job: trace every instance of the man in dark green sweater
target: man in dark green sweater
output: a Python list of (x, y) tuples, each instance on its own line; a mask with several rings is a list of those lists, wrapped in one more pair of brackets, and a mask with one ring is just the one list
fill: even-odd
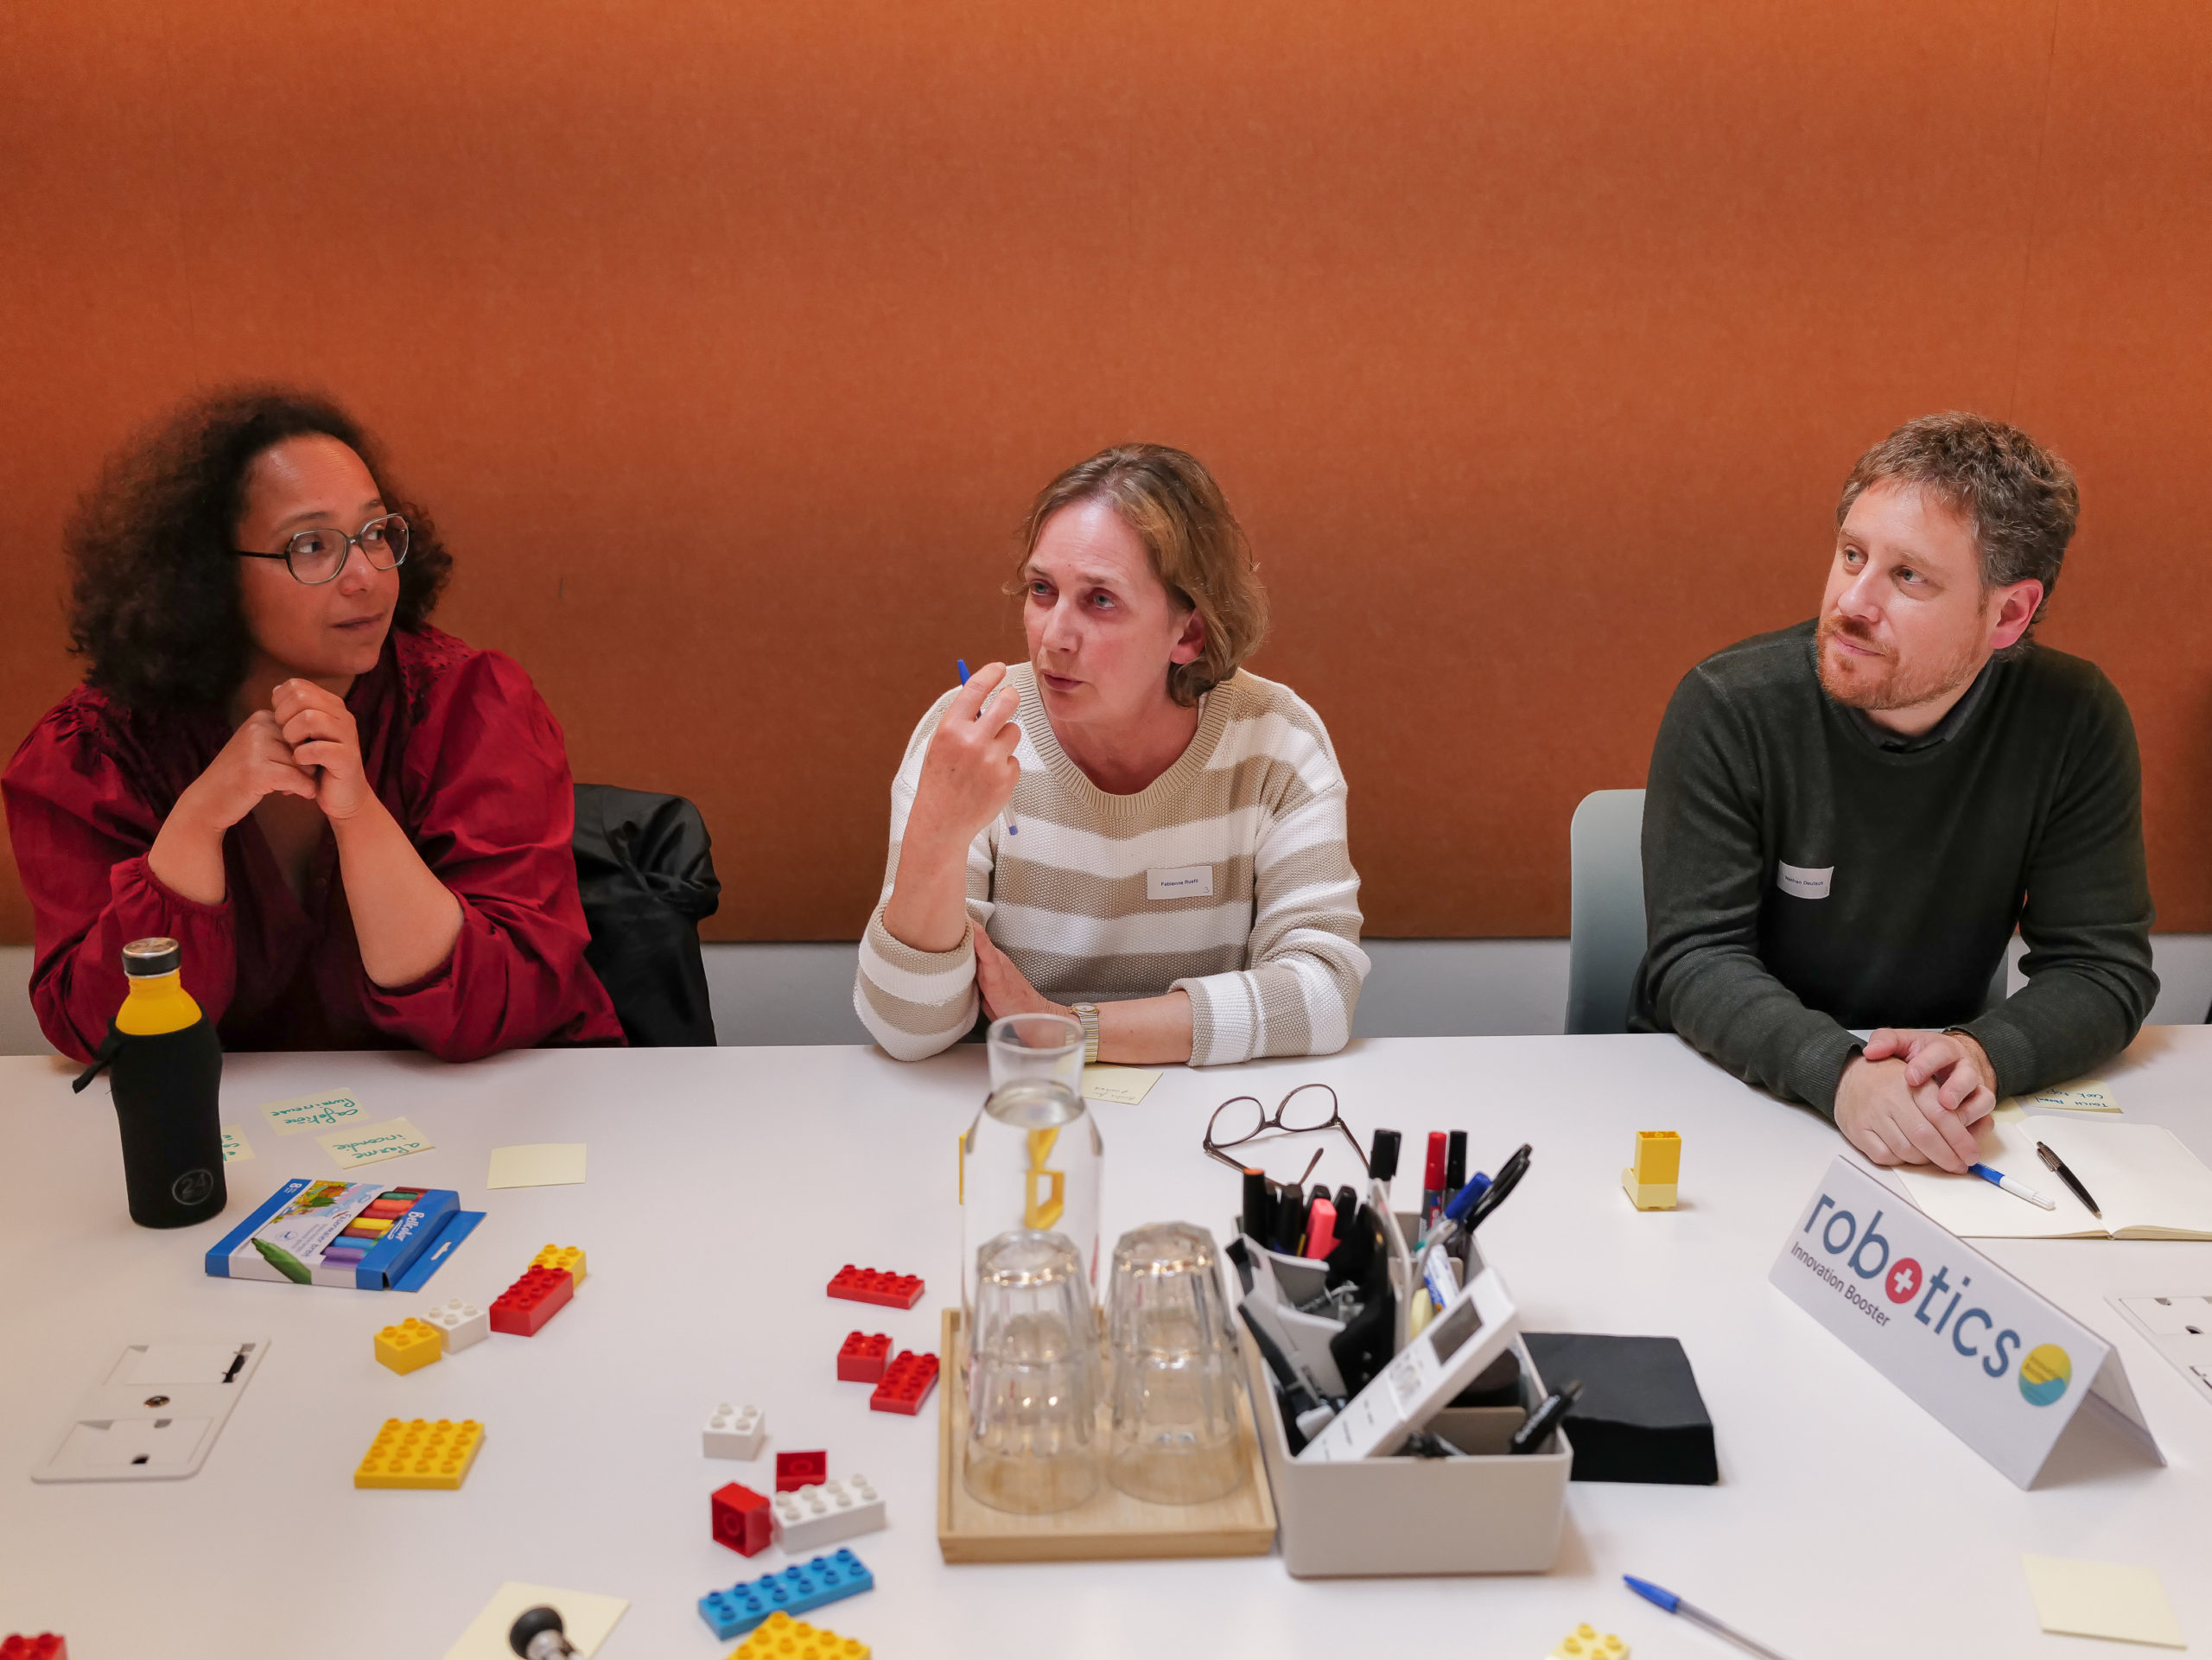
[[(2079, 505), (2070, 469), (2017, 429), (1955, 413), (1909, 423), (1861, 458), (1844, 488), (1827, 589), (1817, 620), (1739, 643), (1699, 664), (1677, 687), (1654, 747), (1642, 832), (1649, 945), (1631, 994), (1631, 1026), (1677, 1033), (1744, 1079), (1822, 1111), (1869, 1158), (1962, 1169), (1975, 1157), (1974, 1125), (1998, 1099), (2087, 1072), (2130, 1042), (2155, 1001), (2137, 745), (2123, 699), (2094, 665), (2033, 645), (2030, 634), (2055, 585)], [(2025, 989), (2006, 1000), (1989, 1001), (2016, 924), (2027, 943)]]

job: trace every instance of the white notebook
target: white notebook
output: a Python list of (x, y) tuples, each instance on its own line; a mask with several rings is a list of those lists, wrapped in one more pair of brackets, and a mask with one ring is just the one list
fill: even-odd
[[(2056, 1201), (2054, 1212), (2044, 1210), (1972, 1174), (1950, 1175), (1922, 1166), (1897, 1171), (1911, 1201), (1938, 1224), (1961, 1237), (2107, 1237), (2139, 1239), (2212, 1239), (2212, 1172), (2170, 1131), (2151, 1124), (2006, 1113), (1982, 1121), (1980, 1161)], [(2036, 1142), (2045, 1142), (2070, 1168), (2097, 1202), (2103, 1216), (2093, 1215), (2037, 1154)]]

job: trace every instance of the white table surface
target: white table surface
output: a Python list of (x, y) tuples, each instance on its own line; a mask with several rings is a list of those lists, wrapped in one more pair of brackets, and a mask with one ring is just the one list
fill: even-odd
[[(934, 1541), (936, 1422), (868, 1412), (865, 1388), (834, 1382), (835, 1350), (855, 1326), (934, 1347), (958, 1256), (955, 1142), (984, 1090), (979, 1048), (905, 1066), (863, 1048), (528, 1052), (457, 1069), (407, 1054), (235, 1055), (226, 1063), (224, 1121), (245, 1127), (257, 1157), (232, 1166), (224, 1219), (170, 1234), (131, 1226), (105, 1089), (73, 1097), (63, 1065), (42, 1057), (0, 1059), (0, 1631), (61, 1631), (78, 1660), (136, 1655), (440, 1656), (502, 1580), (620, 1594), (633, 1604), (601, 1654), (708, 1660), (725, 1653), (695, 1612), (702, 1593), (785, 1565), (779, 1551), (743, 1560), (709, 1539), (707, 1495), (730, 1479), (770, 1490), (775, 1449), (828, 1448), (832, 1472), (864, 1472), (887, 1497), (891, 1529), (853, 1542), (879, 1587), (818, 1615), (885, 1657), (1190, 1653), (1359, 1657), (1385, 1632), (1478, 1656), (1541, 1656), (1579, 1620), (1623, 1633), (1644, 1657), (1732, 1653), (1626, 1593), (1624, 1571), (1665, 1583), (1790, 1656), (2145, 1653), (2039, 1631), (2018, 1563), (2022, 1551), (2153, 1565), (2197, 1647), (2211, 1644), (2212, 1411), (2103, 1300), (2107, 1293), (2212, 1289), (2212, 1244), (2093, 1242), (1999, 1243), (1996, 1257), (2117, 1345), (2171, 1468), (2098, 1441), (2020, 1492), (1766, 1283), (1784, 1231), (1840, 1142), (1823, 1122), (1750, 1092), (1669, 1037), (1376, 1040), (1333, 1058), (1167, 1074), (1141, 1107), (1096, 1106), (1107, 1150), (1104, 1237), (1156, 1218), (1223, 1225), (1239, 1203), (1235, 1177), (1198, 1151), (1207, 1110), (1245, 1089), (1270, 1100), (1308, 1078), (1334, 1083), (1353, 1125), (1405, 1132), (1400, 1199), (1416, 1186), (1427, 1130), (1466, 1128), (1478, 1168), (1531, 1140), (1533, 1171), (1483, 1236), (1533, 1329), (1674, 1334), (1684, 1343), (1715, 1423), (1722, 1480), (1712, 1488), (1574, 1484), (1555, 1569), (1535, 1577), (1298, 1582), (1278, 1560), (946, 1568)], [(251, 1110), (259, 1103), (340, 1085), (357, 1089), (376, 1117), (404, 1113), (439, 1145), (365, 1174), (456, 1189), (488, 1218), (431, 1283), (436, 1298), (495, 1296), (549, 1240), (588, 1249), (588, 1281), (539, 1337), (491, 1340), (405, 1377), (374, 1363), (372, 1333), (431, 1299), (207, 1278), (201, 1254), (286, 1177), (336, 1174), (309, 1135), (278, 1139)], [(130, 1340), (264, 1335), (274, 1345), (199, 1476), (182, 1481), (35, 1486), (29, 1479), (80, 1393)], [(2212, 1028), (2158, 1027), (2109, 1070), (2131, 1120), (2164, 1123), (2212, 1158)], [(380, 1422), (388, 1416), (480, 1418), (487, 1439), (461, 1492), (355, 1491), (350, 1475)], [(491, 1148), (561, 1140), (589, 1143), (587, 1185), (486, 1193)], [(1634, 1129), (1682, 1133), (1681, 1208), (1638, 1215), (1618, 1190)], [(764, 1405), (772, 1440), (758, 1466), (704, 1460), (698, 1432), (718, 1399)], [(823, 1288), (844, 1262), (925, 1275), (929, 1294), (912, 1313), (830, 1301)]]

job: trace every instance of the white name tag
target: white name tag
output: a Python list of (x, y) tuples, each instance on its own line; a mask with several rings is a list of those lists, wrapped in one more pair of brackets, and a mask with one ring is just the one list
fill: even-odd
[(1780, 890), (1796, 897), (1810, 900), (1821, 900), (1829, 897), (1834, 867), (1811, 868), (1796, 867), (1785, 862), (1778, 862), (1777, 881)]
[(1213, 868), (1209, 864), (1192, 867), (1147, 870), (1147, 898), (1151, 901), (1213, 896)]
[(2109, 1344), (1839, 1155), (1802, 1209), (1770, 1273), (1771, 1283), (2010, 1479), (2025, 1489), (2086, 1403), (2164, 1463), (2134, 1398), (2119, 1354)]

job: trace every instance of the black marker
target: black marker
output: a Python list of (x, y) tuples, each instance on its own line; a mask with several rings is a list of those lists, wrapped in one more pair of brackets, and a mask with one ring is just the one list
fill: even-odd
[(1513, 1434), (1509, 1443), (1509, 1453), (1516, 1455), (1535, 1453), (1551, 1435), (1580, 1391), (1580, 1382), (1570, 1382), (1548, 1397)]
[(1377, 1129), (1373, 1135), (1368, 1168), (1371, 1177), (1385, 1184), (1386, 1189), (1394, 1178), (1398, 1167), (1402, 1139), (1399, 1132), (1392, 1129)]
[(1467, 1132), (1461, 1130), (1452, 1130), (1448, 1133), (1444, 1191), (1444, 1198), (1447, 1204), (1466, 1181)]
[(2061, 1158), (2044, 1143), (2038, 1141), (2036, 1146), (2038, 1154), (2044, 1163), (2061, 1178), (2091, 1213), (2101, 1221), (2101, 1211), (2084, 1186)]
[(1247, 1167), (1243, 1173), (1243, 1232), (1252, 1239), (1265, 1243), (1273, 1218), (1273, 1201), (1268, 1180), (1262, 1171)]

